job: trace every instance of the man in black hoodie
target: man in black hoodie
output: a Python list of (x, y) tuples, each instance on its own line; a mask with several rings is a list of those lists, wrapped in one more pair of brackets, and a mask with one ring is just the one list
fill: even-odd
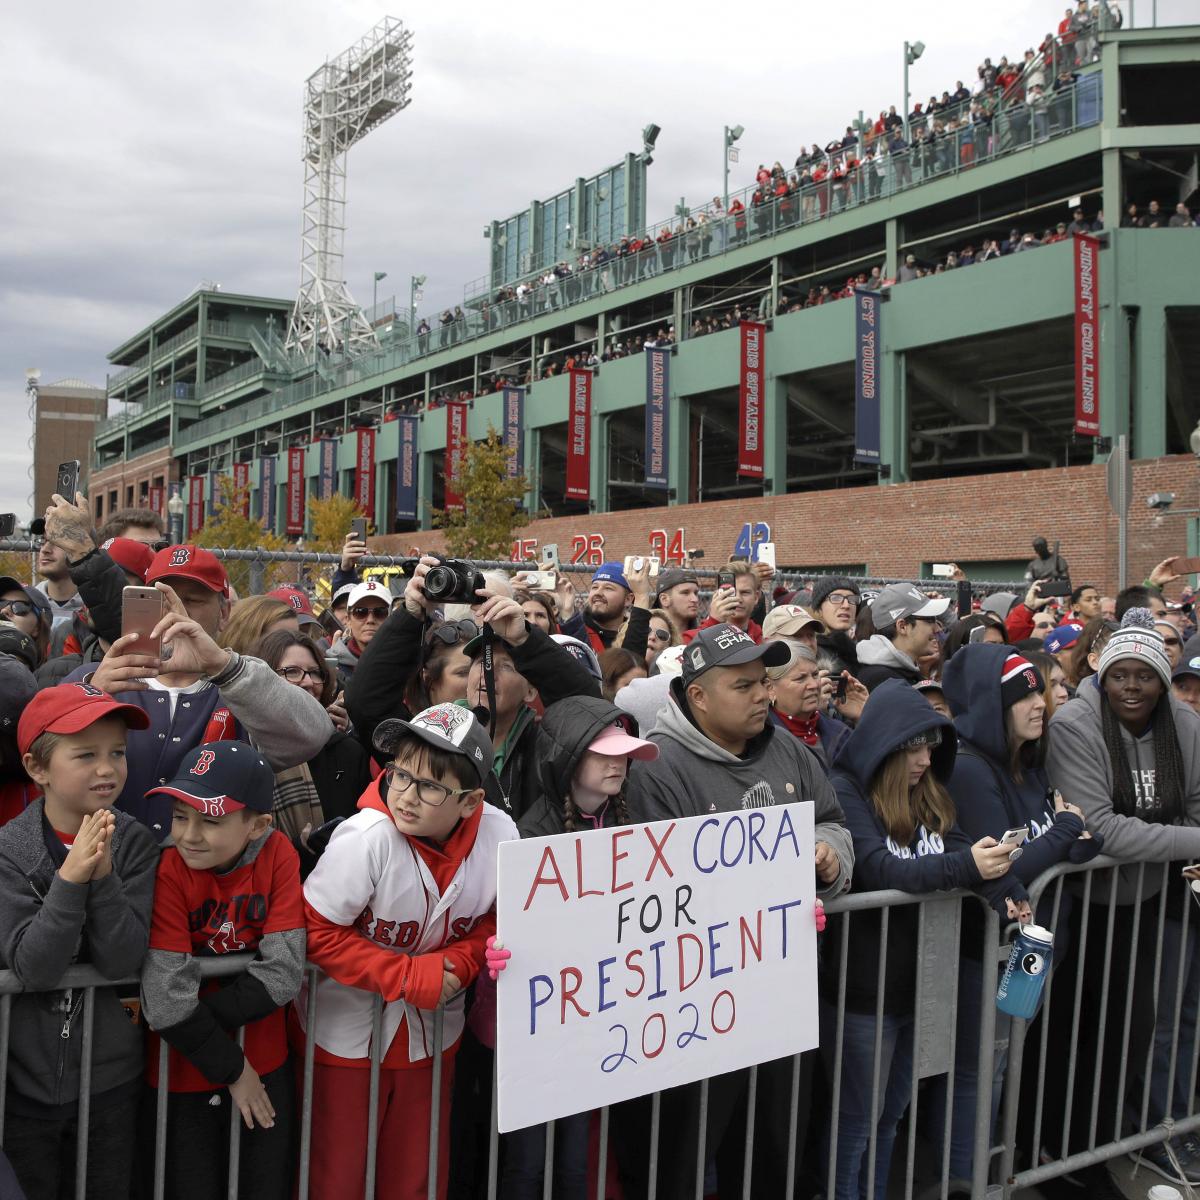
[[(766, 667), (786, 662), (789, 651), (779, 642), (755, 643), (748, 633), (726, 624), (700, 630), (684, 653), (682, 675), (671, 683), (670, 698), (647, 737), (661, 749), (657, 760), (632, 763), (627, 799), (633, 820), (650, 821), (800, 802), (814, 804), (818, 896), (836, 896), (849, 887), (854, 847), (839, 804), (816, 756), (797, 738), (783, 735), (768, 721)], [(773, 1200), (790, 1192), (786, 1184), (787, 1149), (791, 1123), (792, 1059), (784, 1059), (759, 1066), (752, 1197)], [(694, 1195), (700, 1104), (700, 1085), (690, 1085), (663, 1092), (660, 1145), (670, 1146), (657, 1194), (665, 1200), (683, 1200)], [(747, 1101), (749, 1072), (736, 1070), (711, 1082), (707, 1101), (706, 1148), (716, 1155), (722, 1195), (740, 1195), (745, 1123), (739, 1116)], [(801, 1099), (795, 1134), (802, 1149), (807, 1127), (811, 1055), (801, 1056)]]

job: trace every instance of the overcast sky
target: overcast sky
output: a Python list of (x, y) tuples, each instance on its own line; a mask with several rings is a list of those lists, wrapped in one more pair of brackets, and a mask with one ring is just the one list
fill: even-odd
[[(695, 204), (720, 191), (722, 126), (742, 123), (746, 130), (730, 187), (747, 182), (759, 160), (792, 162), (800, 146), (831, 139), (858, 113), (902, 103), (902, 41), (922, 39), (928, 48), (912, 73), (912, 94), (920, 99), (971, 78), (983, 56), (1018, 55), (1057, 22), (1064, 0), (1005, 0), (966, 19), (960, 0), (860, 0), (853, 4), (693, 2), (656, 11), (625, 0), (576, 7), (556, 2), (378, 5), (360, 0), (239, 0), (192, 5), (68, 0), (60, 5), (6, 5), (0, 76), (8, 93), (5, 168), (0, 178), (0, 509), (27, 518), (25, 368), (38, 366), (46, 383), (73, 376), (103, 386), (108, 351), (209, 279), (229, 290), (292, 298), (299, 281), (302, 83), (325, 58), (337, 55), (386, 14), (402, 17), (416, 34), (412, 105), (350, 151), (345, 274), (358, 301), (370, 304), (372, 271), (388, 271), (379, 295), (406, 294), (410, 274), (427, 274), (426, 309), (461, 301), (463, 284), (487, 271), (484, 227), (639, 149), (641, 128), (652, 120), (662, 127), (650, 174), (648, 220), (668, 216), (680, 196)], [(1195, 6), (1199, 0), (1159, 0), (1160, 7)]]

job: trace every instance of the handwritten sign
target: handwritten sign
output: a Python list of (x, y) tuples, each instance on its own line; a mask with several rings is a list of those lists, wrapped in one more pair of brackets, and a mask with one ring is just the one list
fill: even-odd
[(506, 1132), (811, 1049), (818, 1044), (812, 805), (792, 804), (500, 844), (497, 935), (513, 956), (498, 982), (498, 1048), (499, 1130)]

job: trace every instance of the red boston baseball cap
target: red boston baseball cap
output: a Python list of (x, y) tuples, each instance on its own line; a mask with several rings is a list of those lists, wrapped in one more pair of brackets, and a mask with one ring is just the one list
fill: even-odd
[(129, 728), (143, 730), (149, 727), (149, 716), (136, 705), (116, 702), (111, 696), (87, 683), (73, 682), (43, 689), (37, 693), (21, 715), (17, 731), (18, 747), (22, 756), (43, 733), (70, 734), (77, 733), (109, 715), (121, 716)]
[(146, 584), (152, 584), (160, 580), (168, 581), (172, 578), (188, 578), (225, 597), (229, 595), (228, 578), (222, 565), (211, 552), (191, 544), (181, 544), (164, 548), (155, 555), (146, 575)]
[(265, 594), (271, 598), (280, 600), (290, 605), (297, 614), (315, 619), (311, 601), (307, 593), (294, 585), (285, 585), (276, 588)]
[(124, 537), (114, 537), (105, 541), (101, 547), (125, 571), (136, 576), (144, 582), (148, 571), (155, 557), (154, 552), (147, 543)]

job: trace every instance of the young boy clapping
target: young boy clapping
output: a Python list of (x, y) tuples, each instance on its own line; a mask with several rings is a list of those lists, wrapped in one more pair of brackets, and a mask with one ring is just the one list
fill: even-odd
[[(126, 782), (126, 729), (146, 729), (147, 714), (81, 682), (44, 689), (33, 698), (19, 720), (17, 738), (25, 770), (44, 795), (0, 829), (0, 967), (12, 970), (28, 991), (14, 999), (9, 1044), (8, 1100), (3, 1145), (29, 1200), (53, 1200), (74, 1190), (77, 1109), (80, 1084), (84, 990), (61, 987), (63, 975), (74, 964), (89, 964), (113, 982), (134, 979), (146, 952), (158, 848), (147, 828), (111, 807)], [(143, 1055), (141, 1034), (122, 1007), (116, 987), (96, 991), (91, 1040), (91, 1079), (86, 1194), (94, 1200), (128, 1200)]]

